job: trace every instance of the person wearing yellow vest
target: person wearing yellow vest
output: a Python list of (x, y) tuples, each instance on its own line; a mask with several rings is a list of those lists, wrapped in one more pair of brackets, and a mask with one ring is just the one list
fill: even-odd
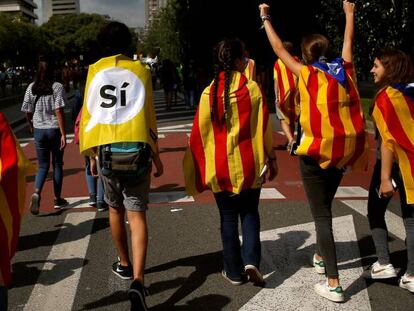
[[(139, 61), (134, 61), (125, 55), (131, 46), (131, 35), (127, 25), (117, 22), (111, 22), (102, 28), (98, 36), (98, 41), (102, 48), (104, 57), (94, 64), (89, 66), (80, 126), (80, 150), (82, 154), (91, 156), (90, 169), (95, 176), (98, 172), (97, 165), (100, 166), (99, 174), (104, 184), (105, 194), (104, 198), (109, 207), (109, 218), (112, 236), (118, 255), (118, 260), (112, 265), (112, 271), (122, 279), (133, 279), (128, 293), (131, 303), (131, 310), (146, 310), (144, 283), (144, 272), (148, 238), (146, 216), (150, 186), (151, 158), (146, 158), (145, 163), (126, 163), (118, 161), (115, 150), (123, 151), (131, 149), (137, 152), (150, 149), (152, 160), (156, 167), (155, 178), (163, 174), (163, 165), (159, 156), (155, 112), (152, 99), (151, 74), (149, 68)], [(131, 233), (132, 265), (129, 258), (128, 243), (125, 225), (125, 213), (127, 216)], [(95, 161), (95, 155), (99, 155), (99, 161)]]
[(406, 231), (407, 263), (407, 269), (404, 275), (399, 279), (399, 286), (414, 293), (414, 137), (414, 69), (412, 61), (408, 55), (399, 50), (387, 48), (379, 51), (376, 55), (371, 72), (375, 82), (380, 89), (375, 97), (372, 109), (372, 115), (377, 131), (377, 144), (378, 148), (377, 159), (371, 181), (368, 200), (368, 217), (378, 259), (370, 268), (371, 279), (384, 279), (397, 277), (397, 273), (390, 260), (388, 245), (388, 232), (385, 220), (385, 214), (393, 193), (398, 189), (400, 196), (400, 202), (404, 226)]
[(329, 42), (327, 38), (319, 34), (309, 35), (302, 40), (301, 48), (304, 64), (298, 63), (294, 58), (284, 47), (282, 42), (272, 26), (269, 11), (270, 7), (266, 4), (261, 4), (259, 8), (262, 21), (268, 38), (274, 51), (292, 73), (299, 78), (298, 82), (301, 112), (299, 121), (302, 129), (300, 144), (296, 152), (299, 156), (300, 168), (304, 187), (315, 223), (317, 242), (317, 250), (313, 257), (313, 263), (316, 272), (327, 275), (326, 281), (319, 283), (314, 286), (316, 293), (327, 299), (336, 302), (344, 302), (344, 292), (339, 281), (335, 244), (332, 229), (332, 201), (342, 178), (344, 169), (348, 167), (362, 168), (367, 165), (366, 152), (367, 142), (365, 130), (365, 123), (358, 93), (355, 83), (355, 76), (352, 61), (353, 55), (352, 48), (353, 44), (355, 4), (345, 0), (343, 6), (346, 22), (342, 53), (342, 57), (328, 63), (326, 58)]
[[(243, 46), (240, 40), (233, 39), (220, 42), (215, 52), (216, 60), (215, 79), (202, 93), (183, 163), (187, 194), (193, 195), (209, 189), (214, 193), (220, 215), (223, 250), (223, 277), (233, 285), (239, 285), (247, 281), (246, 274), (252, 283), (263, 284), (263, 277), (259, 269), (261, 252), (260, 241), (260, 221), (258, 207), (260, 192), (266, 173), (271, 181), (277, 174), (276, 156), (272, 147), (272, 130), (265, 98), (256, 82), (250, 80), (243, 74), (244, 64)], [(240, 216), (243, 239), (242, 247), (240, 243), (238, 229), (238, 220)]]

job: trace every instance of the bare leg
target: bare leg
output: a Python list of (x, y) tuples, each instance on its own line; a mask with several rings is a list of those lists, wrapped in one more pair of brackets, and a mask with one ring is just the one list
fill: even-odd
[(144, 285), (144, 272), (146, 256), (148, 241), (148, 235), (146, 219), (146, 212), (139, 212), (127, 211), (128, 219), (130, 225), (131, 233), (131, 242), (133, 258), (133, 276), (134, 280), (139, 280)]
[(112, 237), (120, 259), (120, 264), (123, 266), (128, 266), (130, 263), (129, 257), (128, 246), (127, 234), (125, 226), (125, 209), (120, 210), (110, 207), (109, 210), (109, 215), (110, 225)]

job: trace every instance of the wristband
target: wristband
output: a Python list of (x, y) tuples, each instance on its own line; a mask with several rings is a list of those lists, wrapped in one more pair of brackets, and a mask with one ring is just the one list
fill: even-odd
[(262, 21), (263, 24), (266, 20), (271, 21), (271, 16), (269, 15), (261, 15), (260, 17)]

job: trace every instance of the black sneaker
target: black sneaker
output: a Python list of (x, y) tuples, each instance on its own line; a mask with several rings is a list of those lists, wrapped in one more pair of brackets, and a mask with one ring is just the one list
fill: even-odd
[(90, 205), (88, 206), (95, 207), (97, 204), (96, 199), (96, 195), (92, 194), (91, 193), (88, 204)]
[(133, 270), (131, 265), (127, 266), (122, 266), (119, 261), (116, 261), (112, 266), (112, 270), (114, 274), (125, 280), (129, 280), (132, 279), (133, 275)]
[(148, 309), (145, 300), (146, 292), (144, 286), (138, 280), (134, 280), (131, 284), (130, 288), (128, 292), (128, 296), (130, 300), (131, 304), (131, 311), (148, 311)]
[(40, 194), (36, 193), (33, 193), (31, 197), (30, 206), (30, 210), (33, 215), (38, 215), (39, 213), (39, 212)]
[(98, 202), (97, 205), (97, 211), (102, 212), (102, 211), (106, 211), (108, 208), (108, 204), (105, 202)]
[(54, 207), (55, 209), (59, 209), (69, 204), (68, 201), (62, 198), (57, 198), (59, 199), (54, 199)]

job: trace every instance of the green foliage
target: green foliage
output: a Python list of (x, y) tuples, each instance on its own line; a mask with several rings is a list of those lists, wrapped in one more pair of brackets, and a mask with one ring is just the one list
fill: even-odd
[(160, 10), (150, 27), (144, 42), (141, 48), (147, 53), (154, 52), (152, 51), (160, 50), (160, 57), (164, 59), (169, 59), (177, 63), (181, 61), (183, 56), (182, 51), (182, 39), (180, 35), (183, 33), (182, 24), (182, 18), (185, 14), (185, 7), (180, 0), (171, 0), (166, 7)]
[(94, 60), (99, 53), (97, 41), (97, 35), (101, 28), (107, 22), (101, 15), (95, 14), (73, 14), (52, 16), (52, 18), (46, 23), (41, 26), (42, 31), (44, 32), (50, 43), (53, 52), (57, 58), (62, 60), (75, 57), (76, 58), (83, 54), (86, 61)]
[[(375, 50), (384, 47), (394, 47), (402, 49), (408, 49), (412, 43), (412, 33), (414, 29), (413, 23), (414, 7), (412, 0), (356, 0), (355, 45), (354, 51), (356, 67), (359, 69), (359, 74), (366, 77), (369, 73), (373, 60)], [(321, 2), (321, 12), (317, 17), (334, 47), (335, 52), (339, 53), (341, 49), (344, 25), (344, 21), (342, 7), (337, 0), (325, 0)]]

